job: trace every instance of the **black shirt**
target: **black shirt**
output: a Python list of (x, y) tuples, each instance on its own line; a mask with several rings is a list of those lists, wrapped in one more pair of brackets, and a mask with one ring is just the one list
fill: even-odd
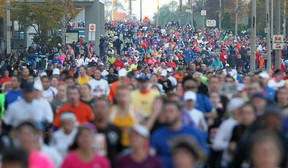
[(107, 156), (111, 164), (111, 166), (112, 168), (115, 167), (115, 162), (119, 153), (120, 154), (121, 150), (122, 152), (121, 135), (121, 130), (119, 127), (109, 124), (105, 129), (101, 128), (97, 128), (98, 133), (100, 133), (105, 134), (107, 147)]
[[(164, 89), (165, 93), (167, 93), (171, 91), (172, 91), (173, 87), (173, 86), (170, 80), (167, 79), (166, 81), (162, 81), (161, 79), (157, 82), (163, 86), (163, 91)], [(165, 85), (166, 82), (166, 87)]]
[(198, 86), (198, 93), (200, 93), (204, 95), (209, 96), (208, 91), (209, 91), (207, 86), (201, 82), (200, 86)]

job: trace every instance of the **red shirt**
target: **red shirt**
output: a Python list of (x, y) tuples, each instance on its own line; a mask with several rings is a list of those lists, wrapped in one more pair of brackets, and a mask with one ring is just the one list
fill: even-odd
[(122, 61), (118, 60), (117, 59), (114, 63), (114, 68), (117, 69), (117, 67), (120, 67), (121, 70), (124, 66), (124, 63)]
[(10, 82), (11, 80), (11, 78), (9, 77), (4, 77), (0, 79), (0, 83), (3, 84), (7, 82)]
[(77, 120), (79, 124), (83, 124), (87, 122), (92, 121), (94, 118), (94, 112), (93, 114), (92, 110), (89, 105), (85, 104), (86, 103), (79, 102), (77, 106), (75, 107), (71, 106), (70, 102), (64, 105), (57, 111), (53, 125), (57, 127), (60, 127), (61, 125), (60, 118), (62, 113), (67, 112), (71, 112), (75, 115)]

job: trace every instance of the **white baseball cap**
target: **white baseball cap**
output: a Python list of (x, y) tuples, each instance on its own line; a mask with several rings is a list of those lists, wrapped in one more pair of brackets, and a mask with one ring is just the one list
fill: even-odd
[(45, 71), (40, 73), (40, 77), (47, 76), (47, 73)]
[(60, 69), (57, 68), (53, 69), (53, 70), (52, 74), (55, 75), (60, 75)]
[(268, 73), (264, 71), (265, 72), (261, 72), (259, 75), (259, 77), (266, 79), (269, 79), (270, 78)]
[(145, 126), (138, 124), (136, 124), (133, 128), (132, 126), (132, 131), (134, 131), (138, 133), (140, 135), (146, 138), (149, 138), (150, 134), (148, 130)]
[(120, 69), (118, 72), (118, 76), (121, 77), (126, 77), (127, 75), (127, 71), (124, 69)]
[(191, 91), (186, 91), (184, 94), (184, 99), (183, 97), (184, 101), (190, 101), (188, 100), (196, 101), (197, 99), (196, 93), (195, 93)]
[(230, 100), (227, 105), (226, 109), (228, 113), (229, 113), (233, 112), (241, 107), (245, 104), (245, 101), (241, 98), (234, 98)]

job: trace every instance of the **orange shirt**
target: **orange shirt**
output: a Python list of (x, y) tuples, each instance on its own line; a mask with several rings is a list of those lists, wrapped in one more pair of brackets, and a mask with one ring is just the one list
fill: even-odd
[(94, 112), (93, 114), (92, 110), (89, 105), (84, 104), (86, 103), (79, 102), (77, 106), (76, 107), (72, 107), (70, 103), (68, 103), (64, 105), (57, 111), (54, 121), (53, 125), (60, 128), (61, 124), (60, 118), (62, 113), (67, 112), (71, 112), (75, 115), (77, 120), (79, 124), (82, 124), (93, 120), (94, 118)]

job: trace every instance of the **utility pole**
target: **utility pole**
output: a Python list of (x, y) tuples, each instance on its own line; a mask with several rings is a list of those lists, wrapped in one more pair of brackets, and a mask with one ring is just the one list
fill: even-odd
[(132, 18), (132, 0), (129, 0), (129, 15), (131, 21)]
[(235, 20), (235, 35), (236, 39), (238, 35), (238, 14), (239, 8), (238, 10), (239, 6), (239, 0), (236, 0), (236, 7)]
[(270, 38), (271, 40), (270, 31), (270, 23), (269, 8), (269, 0), (265, 0), (266, 6), (266, 30), (267, 28), (266, 40), (267, 56), (267, 69), (270, 70), (271, 70), (272, 67), (271, 60), (272, 62), (271, 57), (271, 45), (270, 40), (271, 42)]
[(159, 13), (160, 15), (159, 11), (160, 9), (159, 4), (159, 0), (157, 0), (157, 17), (156, 24), (159, 25)]
[[(203, 15), (203, 29), (205, 29), (205, 15)], [(202, 6), (203, 6), (202, 8), (204, 11), (205, 7), (205, 0), (202, 1)]]
[(219, 26), (219, 30), (221, 30), (222, 26), (221, 28), (222, 20), (222, 0), (219, 0), (219, 16), (218, 14), (219, 20), (219, 24), (218, 22)]
[(284, 0), (284, 5), (283, 18), (283, 36), (285, 40), (286, 38), (286, 4), (287, 6), (286, 2), (287, 4), (286, 0)]
[(252, 24), (251, 31), (251, 48), (250, 65), (250, 72), (253, 73), (255, 72), (255, 66), (256, 50), (256, 0), (252, 0), (252, 22), (251, 26)]
[[(281, 10), (280, 12), (281, 7), (280, 0), (276, 0), (276, 11), (277, 11), (275, 19), (275, 30), (277, 35), (280, 35), (281, 33)], [(280, 62), (281, 64), (280, 55), (280, 51), (282, 50), (275, 50), (275, 60), (276, 68), (279, 69), (280, 69)]]
[(182, 23), (182, 0), (179, 0), (179, 24), (181, 27)]
[(10, 54), (11, 54), (11, 28), (10, 13), (10, 0), (6, 0), (6, 44), (7, 42), (6, 47), (7, 55)]
[(140, 0), (140, 21), (142, 21), (142, 0)]
[(274, 34), (274, 0), (271, 0), (271, 38)]
[(193, 30), (194, 28), (194, 16), (193, 3), (195, 1), (191, 0), (191, 5), (190, 3), (191, 7), (190, 5), (191, 11), (191, 26)]
[(192, 9), (191, 8), (192, 4), (191, 6), (192, 2), (192, 0), (188, 0), (189, 10), (190, 8), (189, 17), (189, 22), (192, 27), (192, 22), (193, 22), (191, 14)]

